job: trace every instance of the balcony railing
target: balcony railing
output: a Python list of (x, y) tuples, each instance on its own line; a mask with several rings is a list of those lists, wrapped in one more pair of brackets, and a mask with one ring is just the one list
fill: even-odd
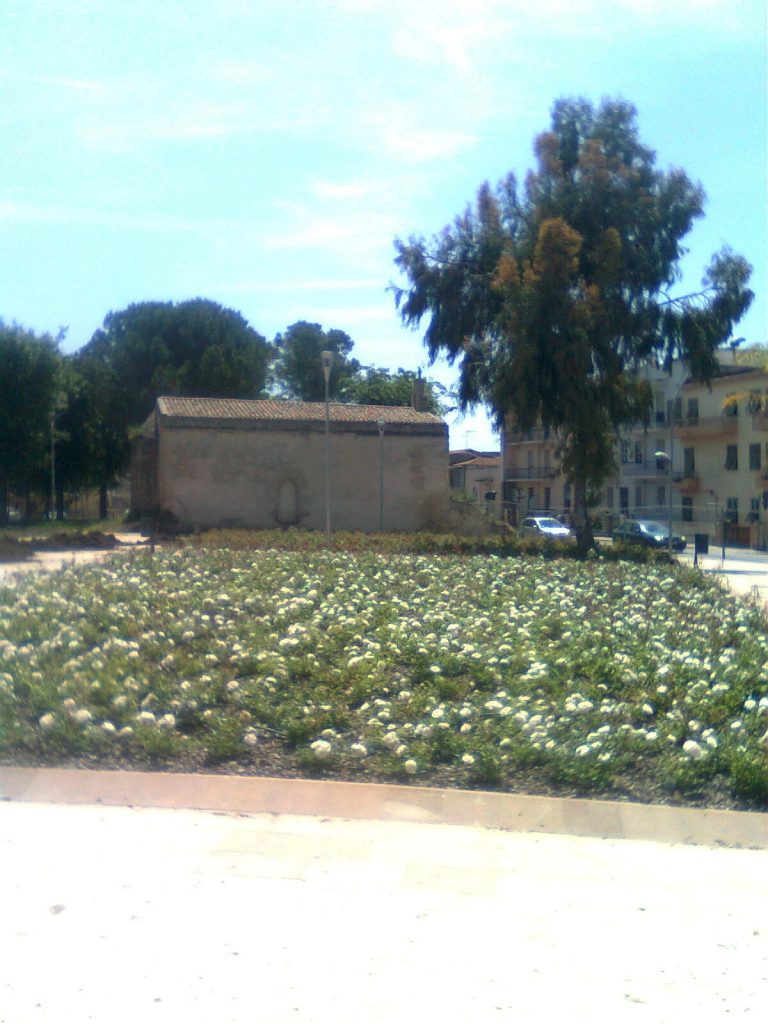
[(554, 432), (548, 429), (537, 428), (525, 432), (507, 431), (505, 434), (505, 444), (510, 445), (535, 441), (554, 439)]
[(558, 476), (560, 472), (559, 467), (525, 467), (521, 468), (507, 467), (505, 474), (506, 478), (511, 481), (522, 480), (535, 480), (552, 479)]
[(668, 473), (668, 467), (666, 461), (653, 459), (648, 459), (638, 463), (634, 462), (628, 463), (621, 463), (619, 466), (619, 476), (622, 478), (630, 477), (634, 479), (641, 478), (653, 478), (666, 476)]
[(675, 433), (682, 439), (687, 438), (723, 437), (732, 436), (738, 431), (738, 416), (728, 413), (712, 416), (677, 417), (674, 422)]

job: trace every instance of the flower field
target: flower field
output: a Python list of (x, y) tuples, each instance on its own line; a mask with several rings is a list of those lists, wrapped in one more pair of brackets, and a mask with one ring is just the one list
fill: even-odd
[(0, 757), (7, 763), (74, 763), (323, 776), (743, 807), (768, 807), (768, 628), (760, 612), (730, 597), (692, 569), (616, 562), (332, 552), (249, 551), (193, 548), (127, 555), (111, 562), (0, 586)]

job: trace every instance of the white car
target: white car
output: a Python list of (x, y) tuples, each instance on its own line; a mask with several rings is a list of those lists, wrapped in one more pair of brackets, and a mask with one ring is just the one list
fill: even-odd
[(558, 539), (565, 539), (572, 536), (572, 530), (555, 518), (546, 516), (529, 516), (522, 520), (519, 531), (524, 535), (535, 535), (540, 537)]

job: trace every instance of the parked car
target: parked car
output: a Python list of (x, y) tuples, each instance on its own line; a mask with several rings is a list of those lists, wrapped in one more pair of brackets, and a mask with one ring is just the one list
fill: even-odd
[[(656, 521), (637, 519), (639, 520), (627, 520), (615, 528), (613, 532), (613, 539), (615, 540), (663, 549), (668, 547), (669, 530), (666, 525)], [(683, 551), (687, 545), (686, 537), (672, 533), (672, 548), (676, 551)]]
[(572, 536), (572, 530), (555, 518), (547, 516), (528, 516), (521, 521), (520, 532), (524, 535), (533, 535), (546, 538), (559, 539), (564, 539)]

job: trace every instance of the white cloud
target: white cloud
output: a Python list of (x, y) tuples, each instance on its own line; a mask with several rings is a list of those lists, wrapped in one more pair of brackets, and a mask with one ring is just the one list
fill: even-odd
[(320, 198), (346, 201), (360, 199), (365, 199), (380, 193), (381, 183), (368, 181), (336, 182), (321, 180), (313, 183), (310, 189)]
[(217, 287), (218, 291), (234, 294), (284, 294), (316, 292), (360, 291), (383, 287), (379, 278), (309, 278), (273, 282), (258, 280), (233, 282)]
[[(10, 200), (0, 200), (0, 221), (26, 223), (63, 224), (70, 225), (115, 228), (135, 231), (170, 232), (207, 235), (213, 226), (196, 221), (162, 216), (149, 216), (122, 211), (114, 211), (53, 205), (49, 206), (21, 203)], [(220, 230), (220, 224), (215, 230)]]

